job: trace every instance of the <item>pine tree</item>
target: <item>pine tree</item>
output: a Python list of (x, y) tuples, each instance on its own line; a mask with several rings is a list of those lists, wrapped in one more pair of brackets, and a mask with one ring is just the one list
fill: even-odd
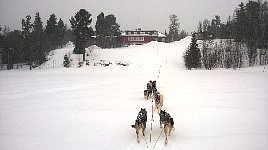
[(226, 35), (226, 39), (233, 39), (234, 37), (234, 24), (232, 20), (231, 21), (231, 16), (229, 16), (226, 24), (226, 29), (225, 33)]
[(191, 42), (189, 47), (186, 52), (184, 56), (184, 60), (186, 68), (190, 70), (193, 68), (200, 68), (201, 66), (201, 53), (199, 48), (198, 47), (197, 41), (195, 37), (193, 35), (191, 41)]
[(97, 46), (101, 47), (102, 48), (106, 48), (104, 47), (105, 33), (104, 29), (105, 27), (105, 21), (104, 19), (105, 17), (103, 12), (101, 12), (97, 17), (96, 26), (95, 24), (96, 34), (96, 42)]
[[(0, 48), (4, 48), (2, 50), (2, 63), (4, 64), (8, 64), (7, 67), (7, 69), (12, 69), (14, 64), (25, 62), (26, 62), (25, 57), (26, 56), (24, 48), (24, 39), (22, 35), (22, 32), (18, 30), (16, 30), (6, 33), (6, 37), (0, 34)], [(0, 26), (0, 30), (1, 32), (1, 28)]]
[(53, 15), (50, 15), (49, 20), (47, 20), (47, 23), (45, 31), (47, 36), (47, 38), (50, 44), (50, 49), (54, 49), (57, 48), (59, 42), (57, 41), (59, 41), (58, 38), (58, 32), (57, 19), (55, 14), (51, 14)]
[(24, 37), (24, 38), (30, 35), (32, 28), (31, 20), (31, 16), (29, 15), (26, 16), (26, 20), (24, 19), (22, 19), (22, 33)]
[(44, 32), (43, 27), (43, 21), (42, 23), (41, 18), (39, 12), (37, 12), (35, 18), (33, 25), (33, 32), (37, 33), (38, 34), (42, 34)]
[(24, 19), (22, 19), (22, 34), (24, 41), (23, 48), (25, 52), (25, 56), (27, 64), (31, 65), (30, 66), (30, 70), (32, 70), (34, 59), (34, 57), (32, 51), (32, 42), (30, 36), (32, 30), (31, 17), (32, 16), (28, 15), (26, 16), (26, 20)]
[[(8, 70), (13, 69), (13, 64), (15, 63), (16, 59), (14, 56), (15, 52), (14, 47), (16, 43), (14, 42), (16, 42), (15, 37), (13, 33), (14, 32), (6, 32), (4, 35), (6, 36), (0, 36), (1, 40), (0, 43), (0, 45), (1, 43), (0, 48), (3, 48), (2, 54), (2, 58), (1, 58), (3, 62), (3, 63), (7, 64), (7, 68)], [(6, 26), (5, 27), (6, 29)]]
[(47, 20), (47, 25), (45, 30), (48, 36), (49, 35), (54, 35), (57, 31), (57, 19), (55, 14), (51, 14), (53, 15), (50, 15), (49, 20)]
[(246, 4), (246, 11), (247, 21), (248, 23), (246, 27), (245, 37), (247, 45), (248, 45), (248, 51), (249, 65), (251, 66), (255, 64), (255, 59), (257, 55), (257, 50), (259, 43), (261, 34), (260, 27), (260, 13), (259, 15), (260, 9), (260, 2), (250, 1)]
[(103, 48), (119, 47), (120, 45), (120, 29), (119, 29), (120, 27), (118, 23), (116, 23), (116, 18), (115, 16), (111, 14), (105, 17), (103, 12), (97, 16), (97, 21), (95, 26), (96, 30), (97, 42), (97, 46), (99, 46)]
[(266, 1), (261, 5), (260, 15), (261, 21), (260, 20), (260, 25), (261, 27), (260, 26), (261, 34), (260, 39), (259, 48), (264, 49), (268, 49), (268, 2)]
[(240, 5), (239, 3), (239, 9), (238, 7), (235, 11), (235, 32), (236, 30), (235, 37), (235, 41), (240, 42), (241, 42), (245, 41), (245, 37), (246, 27), (248, 23), (247, 22), (246, 14), (245, 10), (245, 6), (243, 2), (242, 1)]
[(80, 9), (79, 12), (76, 13), (75, 17), (71, 17), (70, 21), (72, 29), (73, 29), (75, 38), (75, 46), (74, 53), (79, 54), (83, 54), (83, 61), (85, 61), (85, 49), (88, 45), (89, 47), (89, 41), (92, 35), (94, 35), (93, 29), (90, 27), (91, 21), (92, 23), (91, 15), (89, 12), (84, 9)]
[(64, 24), (64, 23), (60, 17), (60, 19), (58, 23), (58, 36), (57, 34), (58, 38), (58, 43), (59, 41), (58, 45), (61, 47), (63, 47), (64, 44), (66, 44), (65, 37), (65, 36), (67, 29), (65, 25)]
[(184, 62), (186, 69), (191, 70), (192, 66), (191, 68), (191, 60), (192, 62), (190, 55), (189, 49), (187, 49), (183, 56), (184, 60)]
[(105, 39), (105, 43), (106, 47), (110, 48), (113, 47), (118, 47), (119, 41), (120, 31), (119, 27), (120, 28), (119, 24), (116, 23), (116, 17), (113, 15), (111, 14), (105, 17), (105, 32), (106, 34)]
[(32, 24), (33, 28), (32, 33), (31, 32), (32, 50), (33, 60), (36, 65), (39, 65), (46, 61), (46, 53), (44, 47), (44, 43), (45, 37), (43, 27), (43, 22), (41, 20), (41, 16), (40, 18), (39, 12), (37, 12), (35, 18), (33, 25)]

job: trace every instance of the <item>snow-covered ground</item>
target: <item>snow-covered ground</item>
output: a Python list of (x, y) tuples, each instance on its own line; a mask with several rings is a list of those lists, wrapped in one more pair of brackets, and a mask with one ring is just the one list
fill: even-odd
[[(84, 64), (81, 68), (77, 68), (77, 56), (71, 55), (73, 67), (69, 68), (62, 68), (63, 56), (73, 49), (72, 44), (65, 48), (53, 51), (48, 62), (40, 67), (44, 69), (0, 71), (0, 150), (77, 150), (100, 149), (158, 149), (195, 150), (268, 150), (268, 70), (264, 67), (245, 68), (238, 70), (227, 69), (209, 70), (185, 70), (183, 66), (182, 54), (190, 42), (190, 36), (180, 41), (170, 44), (153, 42), (145, 45), (114, 49), (95, 49), (87, 55), (88, 65)], [(152, 122), (152, 101), (143, 99), (143, 92), (149, 80), (156, 80), (158, 89), (165, 97), (163, 109), (170, 113), (175, 122), (175, 131), (172, 131), (168, 144), (164, 145), (164, 134), (159, 127), (159, 118), (157, 112), (154, 112)], [(135, 131), (131, 126), (135, 121), (140, 108), (146, 108), (148, 112), (148, 119), (145, 137), (141, 136), (141, 142), (137, 144)], [(112, 63), (104, 68), (100, 63)], [(116, 63), (128, 64), (128, 66), (117, 65)], [(151, 142), (149, 139), (152, 134)], [(150, 128), (152, 123), (152, 131)]]

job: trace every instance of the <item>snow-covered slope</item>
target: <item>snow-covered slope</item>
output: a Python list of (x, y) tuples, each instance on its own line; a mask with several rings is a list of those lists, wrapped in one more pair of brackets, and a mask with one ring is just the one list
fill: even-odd
[[(153, 42), (145, 45), (114, 49), (100, 49), (95, 47), (87, 57), (89, 65), (83, 64), (82, 68), (77, 68), (79, 56), (71, 55), (73, 66), (69, 68), (62, 68), (63, 56), (73, 50), (73, 45), (54, 51), (48, 62), (40, 68), (44, 69), (0, 71), (0, 150), (73, 150), (106, 149), (151, 149), (216, 150), (264, 150), (268, 148), (268, 103), (267, 98), (268, 80), (268, 71), (265, 67), (245, 68), (238, 70), (227, 70), (223, 69), (210, 71), (202, 70), (185, 70), (183, 66), (182, 54), (190, 42), (190, 36), (180, 41), (168, 44)], [(165, 97), (163, 109), (170, 113), (175, 122), (175, 131), (172, 131), (168, 144), (164, 145), (164, 133), (159, 127), (159, 118), (156, 111), (152, 113), (152, 101), (143, 99), (143, 92), (149, 80), (156, 80), (158, 89)], [(146, 108), (148, 112), (148, 119), (145, 137), (141, 136), (141, 142), (137, 144), (135, 131), (131, 126), (135, 121), (140, 108)], [(110, 66), (99, 65), (111, 62)], [(129, 65), (127, 66), (117, 65), (117, 63)], [(152, 131), (150, 127), (152, 123)]]
[[(159, 67), (159, 65), (169, 64), (168, 59), (172, 65), (177, 64), (177, 67), (183, 69), (182, 55), (186, 48), (189, 44), (191, 38), (190, 36), (178, 42), (170, 43), (172, 44), (157, 42), (152, 42), (145, 45), (139, 46), (134, 45), (129, 47), (113, 49), (102, 49), (95, 46), (89, 47), (91, 48), (86, 49), (86, 61), (88, 64), (84, 63), (82, 67), (86, 67), (99, 66), (102, 64), (108, 64), (112, 66), (120, 65), (125, 64), (134, 67), (139, 67), (141, 68), (148, 67), (146, 68)], [(77, 64), (82, 61), (82, 55), (72, 54), (73, 49), (74, 45), (70, 43), (64, 48), (51, 51), (48, 57), (48, 61), (38, 68), (59, 68), (63, 67), (64, 54), (70, 55), (71, 65), (72, 68), (76, 68), (80, 65)]]

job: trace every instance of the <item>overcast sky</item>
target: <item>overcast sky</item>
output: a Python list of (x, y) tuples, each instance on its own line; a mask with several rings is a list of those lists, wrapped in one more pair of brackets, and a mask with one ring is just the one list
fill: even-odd
[(105, 15), (114, 14), (117, 19), (117, 22), (121, 25), (120, 30), (130, 30), (138, 28), (159, 30), (160, 32), (168, 31), (169, 21), (169, 14), (177, 14), (180, 24), (180, 29), (186, 30), (189, 33), (196, 30), (198, 22), (206, 18), (210, 20), (217, 14), (221, 16), (221, 21), (226, 21), (229, 15), (233, 15), (233, 12), (240, 2), (246, 2), (249, 0), (0, 0), (0, 24), (3, 28), (5, 25), (9, 26), (12, 30), (17, 29), (21, 30), (21, 19), (25, 18), (26, 15), (31, 15), (34, 21), (35, 12), (39, 12), (44, 26), (46, 25), (46, 22), (51, 14), (54, 13), (58, 19), (62, 18), (65, 23), (70, 27), (69, 19), (78, 11), (82, 8), (85, 9), (91, 13), (93, 21), (92, 26), (95, 30), (96, 17), (103, 11)]

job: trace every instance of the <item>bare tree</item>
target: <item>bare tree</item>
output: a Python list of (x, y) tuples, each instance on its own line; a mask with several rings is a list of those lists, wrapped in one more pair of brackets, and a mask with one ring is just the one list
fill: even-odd
[(169, 33), (169, 38), (170, 42), (176, 41), (179, 40), (179, 32), (180, 22), (179, 24), (177, 15), (173, 14), (168, 18), (170, 18)]

